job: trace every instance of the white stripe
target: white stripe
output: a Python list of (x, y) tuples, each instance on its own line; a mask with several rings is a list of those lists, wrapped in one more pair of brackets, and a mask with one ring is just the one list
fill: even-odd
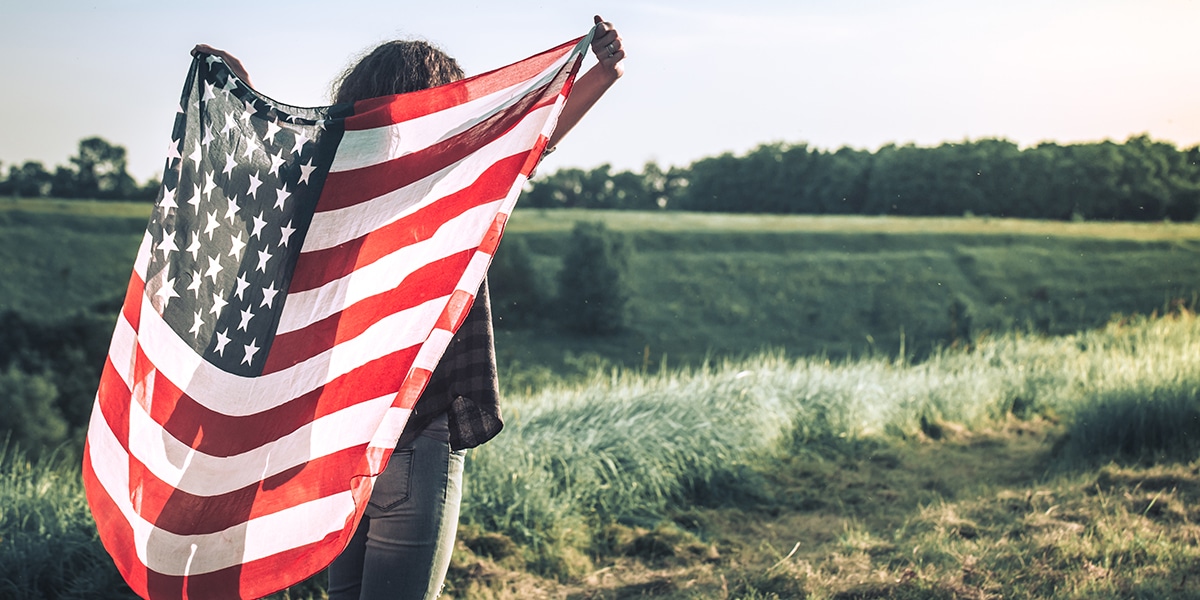
[(329, 172), (348, 171), (381, 163), (425, 148), (450, 138), (514, 104), (521, 98), (551, 81), (567, 61), (568, 55), (563, 55), (552, 65), (534, 77), (466, 103), (392, 125), (363, 130), (345, 131)]
[(151, 257), (151, 248), (153, 239), (148, 229), (144, 235), (137, 252), (134, 263), (133, 272), (137, 274), (142, 281), (146, 281), (146, 274)]
[(413, 367), (423, 369), (432, 372), (436, 366), (452, 338), (452, 333), (446, 329), (437, 328), (430, 333), (429, 342), (422, 346), (414, 360)]
[(178, 535), (156, 528), (135, 511), (131, 500), (128, 461), (122, 447), (107, 426), (99, 410), (94, 410), (88, 436), (91, 462), (98, 481), (131, 527), (138, 559), (149, 568), (165, 575), (180, 576), (184, 574), (197, 575), (264, 558), (298, 547), (319, 541), (330, 533), (341, 531), (354, 511), (353, 495), (348, 491), (302, 503), (274, 513), (253, 519), (220, 532), (200, 535)]
[(337, 313), (363, 300), (394, 289), (415, 271), (429, 264), (457, 253), (477, 248), (491, 227), (501, 202), (497, 200), (471, 209), (442, 224), (429, 239), (406, 246), (323, 286), (312, 290), (289, 294), (278, 325), (277, 334), (280, 335), (301, 329)]
[(370, 447), (389, 449), (394, 448), (411, 414), (411, 410), (398, 407), (391, 407), (387, 411), (379, 425), (374, 436), (369, 444)]
[(311, 461), (372, 440), (379, 424), (392, 403), (395, 393), (361, 402), (314, 420), (288, 435), (241, 454), (228, 457), (213, 456), (196, 450), (178, 440), (151, 418), (138, 402), (130, 403), (128, 452), (160, 480), (182, 491), (199, 496), (214, 496), (235, 491)]
[(544, 107), (530, 113), (506, 133), (464, 159), (407, 186), (382, 195), (374, 199), (337, 210), (315, 213), (303, 245), (303, 253), (331, 248), (358, 238), (438, 200), (468, 187), (499, 160), (530, 150), (560, 108), (557, 104)]
[(382, 319), (355, 338), (285, 370), (253, 378), (230, 374), (200, 359), (148, 305), (143, 302), (140, 339), (123, 316), (119, 316), (110, 351), (110, 359), (127, 385), (132, 387), (134, 350), (138, 346), (160, 373), (195, 401), (209, 409), (222, 414), (236, 416), (250, 415), (273, 408), (320, 387), (365, 363), (402, 349), (414, 346), (424, 341), (436, 323), (450, 296), (443, 296)]

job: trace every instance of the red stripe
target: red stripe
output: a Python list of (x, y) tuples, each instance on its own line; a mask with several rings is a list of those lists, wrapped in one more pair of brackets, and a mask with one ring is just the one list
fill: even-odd
[(130, 389), (125, 382), (119, 375), (110, 357), (106, 357), (99, 384), (98, 395), (99, 407), (113, 433), (123, 444), (127, 442), (129, 435), (129, 414), (132, 395)]
[(409, 376), (404, 382), (399, 390), (397, 399), (394, 405), (401, 408), (412, 409), (415, 405), (431, 377), (431, 371), (420, 368), (413, 368)]
[[(182, 392), (160, 372), (156, 373), (150, 409), (151, 418), (179, 441), (209, 455), (220, 457), (234, 456), (275, 441), (318, 418), (326, 416), (357, 402), (395, 393), (403, 383), (402, 378), (416, 357), (419, 347), (414, 346), (371, 361), (321, 387), (284, 404), (252, 415), (232, 416), (213, 411)], [(121, 444), (127, 448), (129, 413), (132, 395), (108, 360), (101, 376), (101, 412)]]
[(132, 273), (125, 298), (123, 302), (122, 313), (127, 321), (130, 323), (134, 330), (138, 328), (140, 321), (141, 302), (144, 297), (144, 283), (135, 269)]
[(380, 163), (356, 169), (328, 173), (316, 208), (317, 212), (333, 211), (355, 205), (384, 195), (409, 185), (463, 159), (509, 131), (532, 111), (540, 107), (554, 104), (557, 95), (544, 86), (524, 97), (517, 103), (491, 116), (456, 136), (414, 152)]
[(341, 311), (303, 328), (276, 336), (264, 367), (264, 375), (284, 370), (320, 354), (341, 343), (359, 336), (368, 328), (393, 314), (452, 293), (457, 282), (457, 276), (450, 278), (448, 274), (458, 275), (467, 267), (474, 250), (465, 250), (425, 265), (410, 274), (396, 287), (359, 301)]
[(494, 255), (503, 233), (508, 214), (503, 213), (498, 213), (495, 217), (491, 226), (482, 241), (479, 247), (479, 251), (489, 255)]
[(452, 332), (456, 332), (465, 319), (474, 300), (473, 294), (462, 290), (455, 290), (448, 303), (436, 323), (435, 328)]
[(291, 549), (266, 558), (234, 566), (218, 571), (194, 575), (188, 577), (167, 575), (147, 570), (147, 586), (153, 598), (187, 598), (191, 600), (226, 600), (230, 598), (258, 598), (266, 596), (315, 574), (325, 568), (344, 548), (352, 534), (356, 519), (343, 530), (330, 533), (321, 541)]
[[(224, 531), (252, 519), (256, 519), (300, 504), (347, 491), (352, 477), (369, 472), (365, 453), (367, 445), (362, 444), (310, 461), (305, 464), (234, 491), (212, 496), (199, 496), (182, 491), (161, 480), (137, 460), (131, 460), (130, 483), (140, 501), (138, 513), (158, 528), (179, 535), (202, 535)], [(213, 506), (220, 506), (220, 511), (214, 511)]]
[[(97, 478), (90, 457), (90, 447), (85, 444), (82, 474), (85, 490), (103, 544), (131, 589), (141, 597), (183, 598), (185, 584), (188, 598), (262, 597), (308, 577), (325, 568), (345, 547), (361, 515), (361, 508), (347, 517), (346, 526), (340, 531), (330, 533), (318, 542), (295, 548), (268, 557), (218, 571), (189, 577), (163, 575), (147, 568), (138, 557), (132, 528)], [(363, 507), (371, 490), (365, 478), (357, 478), (349, 483), (358, 507)]]
[(361, 101), (354, 103), (354, 115), (345, 120), (345, 130), (361, 130), (387, 126), (456, 106), (501, 90), (536, 76), (560, 59), (567, 48), (573, 47), (583, 38), (578, 38), (514, 64), (442, 86), (401, 95), (386, 96)]
[(331, 248), (301, 254), (294, 270), (293, 278), (289, 286), (289, 293), (311, 290), (343, 277), (390, 254), (403, 247), (429, 239), (445, 223), (472, 208), (502, 199), (508, 195), (517, 174), (528, 159), (523, 153), (501, 159), (487, 169), (469, 186), (434, 202), (409, 215), (358, 238)]
[(87, 500), (103, 545), (113, 559), (119, 571), (134, 592), (143, 597), (147, 597), (145, 570), (143, 565), (137, 556), (132, 528), (120, 510), (96, 477), (90, 458), (90, 445), (85, 442), (82, 476)]

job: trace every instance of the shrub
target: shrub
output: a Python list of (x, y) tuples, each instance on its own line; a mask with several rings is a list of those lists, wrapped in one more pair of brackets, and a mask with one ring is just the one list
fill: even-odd
[(11, 441), (34, 453), (40, 453), (43, 448), (59, 444), (67, 439), (69, 429), (66, 421), (56, 405), (58, 391), (50, 377), (44, 374), (28, 374), (20, 370), (14, 365), (10, 365), (6, 371), (0, 373), (0, 400), (6, 408), (0, 414), (0, 435), (7, 435)]
[(490, 267), (488, 280), (493, 304), (494, 315), (498, 326), (523, 326), (535, 323), (545, 312), (548, 283), (543, 274), (535, 270), (528, 245), (524, 238), (514, 236), (505, 240), (496, 254)]
[(580, 222), (575, 225), (559, 278), (559, 301), (564, 323), (568, 329), (587, 334), (606, 334), (618, 331), (627, 325), (627, 306), (630, 296), (627, 274), (631, 250), (625, 236), (610, 231), (602, 222)]

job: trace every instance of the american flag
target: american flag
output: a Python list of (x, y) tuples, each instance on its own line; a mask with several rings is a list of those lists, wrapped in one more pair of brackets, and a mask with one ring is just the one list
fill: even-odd
[(522, 185), (541, 157), (591, 38), (590, 34), (506, 67), (438, 88), (329, 107), (303, 108), (281, 104), (247, 87), (219, 57), (201, 54), (191, 63), (168, 151), (163, 188), (140, 247), (94, 405), (83, 462), (86, 493), (103, 543), (133, 591), (147, 598), (261, 597), (323, 570), (344, 548), (429, 376), (473, 301)]

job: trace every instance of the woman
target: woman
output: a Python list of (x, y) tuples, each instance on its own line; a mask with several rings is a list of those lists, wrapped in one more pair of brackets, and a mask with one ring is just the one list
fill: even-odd
[[(440, 593), (450, 561), (458, 520), (465, 449), (480, 445), (495, 436), (501, 428), (489, 295), (486, 278), (477, 294), (475, 304), (448, 347), (411, 416), (384, 473), (378, 477), (365, 514), (347, 548), (329, 568), (329, 598), (434, 598)], [(432, 45), (418, 41), (394, 41), (381, 44), (352, 66), (335, 83), (333, 101), (337, 104), (430, 88), (462, 79), (464, 75), (456, 61)], [(591, 46), (599, 62), (576, 81), (547, 146), (552, 149), (622, 74), (625, 55), (621, 38), (611, 24), (595, 16), (597, 30)], [(219, 56), (249, 85), (249, 74), (235, 57), (203, 44), (194, 49)]]

